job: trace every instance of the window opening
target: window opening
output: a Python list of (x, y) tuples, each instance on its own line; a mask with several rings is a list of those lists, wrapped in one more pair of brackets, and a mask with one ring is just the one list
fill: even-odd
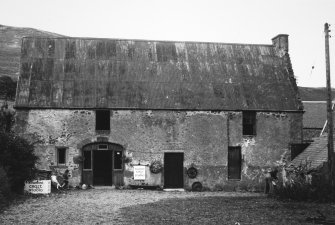
[(96, 113), (96, 130), (110, 130), (110, 111), (108, 110), (97, 110)]
[(114, 151), (114, 169), (122, 169), (122, 151)]
[(244, 111), (243, 114), (243, 135), (256, 135), (256, 112), (252, 112)]
[(108, 145), (106, 144), (99, 144), (98, 147), (99, 150), (108, 150)]
[(92, 151), (83, 151), (84, 158), (83, 169), (92, 169)]
[(66, 148), (57, 148), (57, 164), (60, 165), (65, 164), (66, 162)]

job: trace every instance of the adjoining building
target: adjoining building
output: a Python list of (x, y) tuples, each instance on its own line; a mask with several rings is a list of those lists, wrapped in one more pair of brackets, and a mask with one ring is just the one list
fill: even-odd
[(323, 132), (327, 132), (326, 126), (327, 120), (327, 102), (325, 101), (303, 101), (304, 110), (305, 112), (303, 116), (303, 125), (304, 139), (307, 140), (311, 140), (316, 137), (320, 137), (320, 136)]
[(264, 179), (264, 171), (272, 167), (288, 153), (291, 145), (303, 143), (303, 108), (299, 95), (288, 52), (288, 35), (279, 35), (272, 39), (272, 45), (210, 43), (78, 38), (49, 38), (27, 37), (22, 39), (21, 66), (16, 97), (16, 131), (21, 133), (36, 144), (36, 154), (40, 156), (39, 168), (63, 171), (68, 168), (71, 172), (70, 185), (82, 183), (94, 185), (139, 186), (158, 186), (166, 188), (184, 188), (201, 187), (212, 190), (225, 190), (241, 188), (252, 190), (260, 188)]

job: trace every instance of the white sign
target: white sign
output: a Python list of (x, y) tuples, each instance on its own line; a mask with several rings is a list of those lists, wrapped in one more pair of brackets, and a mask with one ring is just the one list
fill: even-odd
[(145, 166), (134, 166), (134, 180), (145, 180)]
[(51, 180), (34, 180), (32, 181), (26, 181), (25, 184), (24, 191), (29, 193), (36, 194), (47, 194), (51, 193)]

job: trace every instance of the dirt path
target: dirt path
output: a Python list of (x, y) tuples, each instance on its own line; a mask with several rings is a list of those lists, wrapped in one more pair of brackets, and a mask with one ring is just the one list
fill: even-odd
[(83, 191), (70, 191), (63, 194), (53, 194), (49, 197), (31, 198), (19, 204), (13, 206), (3, 212), (0, 216), (0, 224), (123, 224), (123, 219), (119, 213), (119, 209), (130, 206), (155, 202), (163, 199), (174, 198), (190, 198), (195, 197), (218, 196), (260, 196), (259, 194), (243, 193), (209, 192), (169, 192), (157, 191), (135, 190), (92, 189)]

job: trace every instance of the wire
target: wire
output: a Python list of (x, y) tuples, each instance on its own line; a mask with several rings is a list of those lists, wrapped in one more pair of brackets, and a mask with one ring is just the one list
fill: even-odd
[(125, 151), (130, 152), (142, 153), (155, 154), (161, 154), (165, 152), (152, 152), (144, 151), (130, 150), (128, 149)]

